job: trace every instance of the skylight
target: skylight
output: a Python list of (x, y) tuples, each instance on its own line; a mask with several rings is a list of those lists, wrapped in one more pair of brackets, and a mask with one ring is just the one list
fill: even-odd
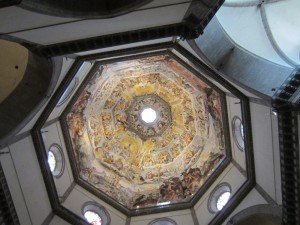
[(141, 113), (141, 117), (144, 122), (147, 123), (152, 123), (156, 120), (157, 116), (156, 111), (152, 108), (148, 107), (150, 108), (145, 108)]

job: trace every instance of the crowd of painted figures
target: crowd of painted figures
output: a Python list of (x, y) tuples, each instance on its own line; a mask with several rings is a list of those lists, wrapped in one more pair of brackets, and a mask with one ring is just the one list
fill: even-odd
[[(212, 87), (186, 69), (172, 57), (167, 55), (154, 56), (102, 65), (101, 69), (92, 76), (80, 95), (74, 102), (66, 118), (75, 156), (80, 178), (84, 180), (109, 196), (114, 200), (129, 208), (135, 208), (148, 207), (163, 202), (177, 203), (189, 200), (201, 187), (218, 164), (224, 158), (225, 150), (221, 100), (220, 94)], [(129, 110), (139, 96), (150, 96), (154, 94), (167, 103), (171, 114), (170, 122), (160, 135), (146, 138), (129, 128), (129, 123), (133, 123)], [(162, 113), (162, 117), (167, 116)]]

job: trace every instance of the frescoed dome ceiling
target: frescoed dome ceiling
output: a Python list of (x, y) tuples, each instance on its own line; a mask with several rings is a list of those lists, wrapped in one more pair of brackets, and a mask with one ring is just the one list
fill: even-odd
[(72, 100), (64, 114), (64, 120), (72, 146), (72, 150), (79, 178), (95, 188), (105, 195), (129, 209), (145, 208), (159, 205), (189, 202), (225, 158), (224, 127), (222, 109), (223, 94), (210, 83), (189, 71), (174, 56), (167, 54), (158, 55), (101, 64), (96, 64), (95, 68), (81, 88), (81, 92)]

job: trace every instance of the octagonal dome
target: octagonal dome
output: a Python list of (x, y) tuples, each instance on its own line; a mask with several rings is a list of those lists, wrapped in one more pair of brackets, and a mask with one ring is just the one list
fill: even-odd
[[(64, 112), (61, 120), (64, 130), (71, 145), (70, 155), (73, 159), (73, 167), (78, 178), (100, 194), (130, 210), (139, 209), (162, 205), (175, 205), (191, 201), (207, 181), (211, 175), (215, 173), (226, 156), (224, 136), (224, 107), (221, 101), (225, 101), (223, 93), (210, 82), (189, 70), (175, 57), (171, 54), (159, 53), (132, 59), (126, 59), (103, 63), (96, 63), (79, 90), (75, 95)], [(145, 109), (152, 109), (156, 117), (148, 123), (143, 120), (142, 115)]]

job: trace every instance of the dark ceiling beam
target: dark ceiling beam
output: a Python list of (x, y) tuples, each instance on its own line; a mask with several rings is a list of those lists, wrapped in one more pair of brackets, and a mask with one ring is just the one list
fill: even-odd
[(157, 27), (147, 28), (133, 31), (129, 31), (120, 33), (101, 36), (84, 39), (77, 40), (61, 43), (54, 44), (45, 46), (39, 46), (32, 50), (38, 54), (48, 57), (52, 57), (61, 55), (65, 55), (74, 53), (116, 46), (146, 41), (164, 38), (178, 36), (188, 39), (196, 38), (197, 34), (186, 23), (178, 23)]
[(214, 16), (225, 0), (193, 0), (184, 17), (183, 22), (184, 20), (193, 31), (194, 29), (194, 33), (196, 33), (197, 37), (203, 33), (204, 29)]
[(279, 139), (280, 155), (281, 171), (282, 193), (282, 208), (283, 212), (282, 219), (283, 225), (292, 225), (300, 224), (300, 210), (299, 212), (300, 204), (300, 180), (299, 139), (298, 128), (299, 124), (298, 117), (300, 101), (299, 91), (300, 83), (300, 67), (295, 69), (278, 90), (273, 97), (273, 106), (278, 116)]
[(300, 190), (299, 167), (299, 152), (298, 127), (297, 111), (293, 110), (289, 105), (284, 108), (280, 108), (278, 112), (279, 141), (280, 151), (281, 172), (282, 192), (282, 206), (283, 214), (282, 218), (283, 225), (293, 225), (300, 224), (300, 214), (299, 210), (300, 204), (300, 195), (299, 190)]
[(7, 181), (6, 180), (4, 172), (0, 161), (0, 224), (7, 224), (20, 225), (20, 224), (16, 210), (10, 193)]
[(276, 109), (279, 108), (285, 107), (289, 105), (291, 107), (299, 107), (300, 103), (300, 88), (299, 90), (300, 84), (300, 66), (299, 66), (294, 69), (294, 70), (290, 75), (278, 89), (276, 93), (274, 94), (273, 99), (273, 105)]

